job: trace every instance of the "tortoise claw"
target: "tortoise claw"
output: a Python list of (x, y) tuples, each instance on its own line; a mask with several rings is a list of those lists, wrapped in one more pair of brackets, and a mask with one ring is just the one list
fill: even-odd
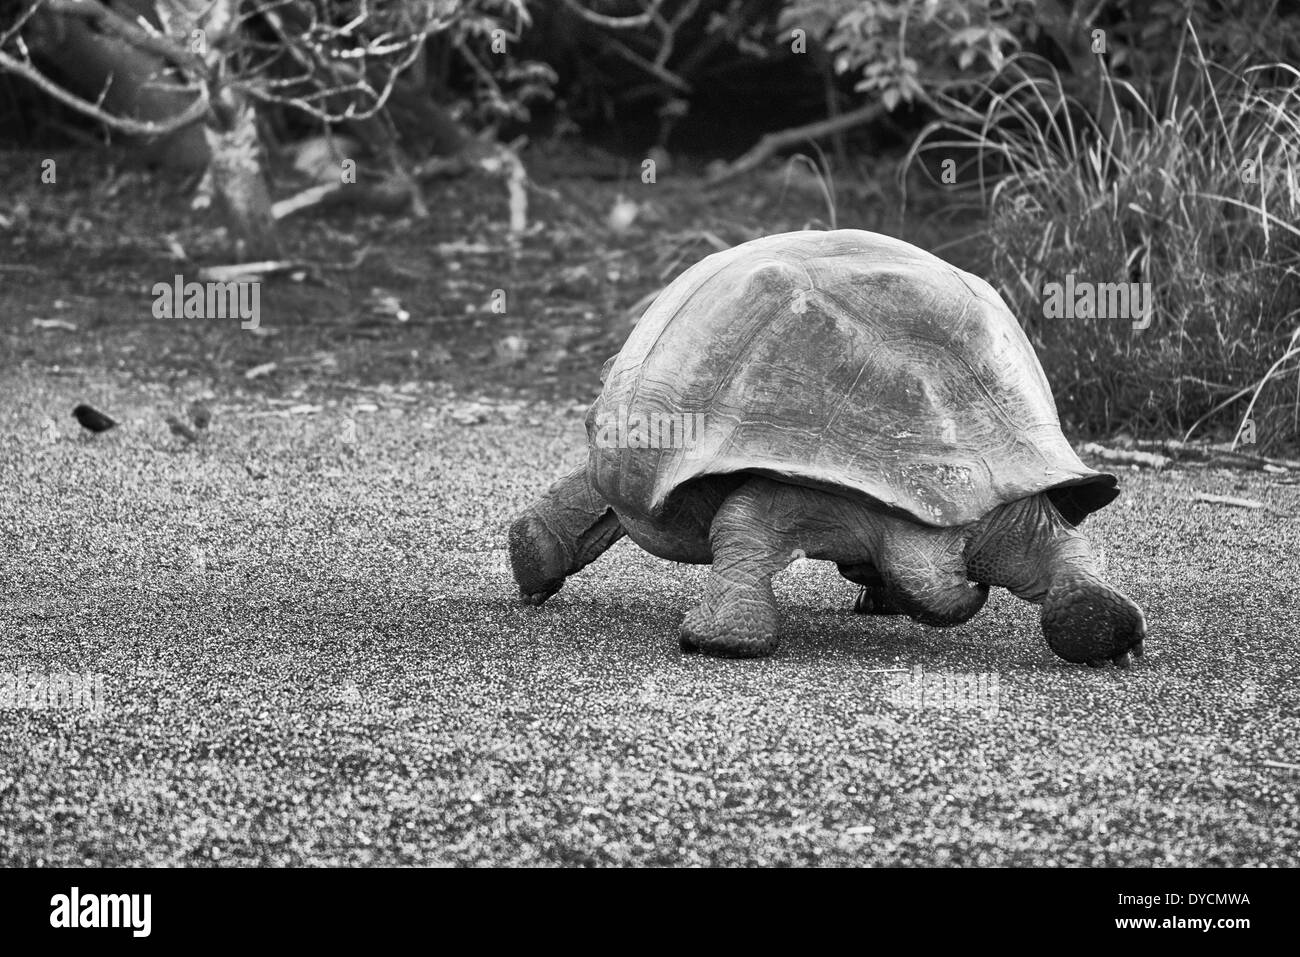
[(1089, 667), (1096, 668), (1103, 668), (1107, 663), (1112, 663), (1119, 669), (1131, 669), (1133, 661), (1132, 655), (1127, 650), (1108, 659), (1101, 657), (1096, 657), (1089, 659), (1086, 663)]
[(523, 604), (536, 607), (542, 605), (545, 601), (559, 590), (559, 586), (534, 592), (528, 592), (520, 589), (520, 599)]
[(865, 615), (899, 615), (904, 613), (888, 595), (883, 586), (862, 586), (853, 608), (855, 613)]

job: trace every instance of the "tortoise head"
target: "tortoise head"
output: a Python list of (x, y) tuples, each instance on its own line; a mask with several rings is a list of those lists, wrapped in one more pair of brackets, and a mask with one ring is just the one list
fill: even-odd
[(1066, 568), (1055, 575), (1042, 605), (1041, 624), (1047, 643), (1057, 655), (1068, 661), (1096, 666), (1112, 661), (1121, 667), (1128, 667), (1133, 656), (1142, 657), (1146, 627), (1143, 612), (1132, 600), (1096, 575), (1080, 569)]
[(1112, 661), (1124, 668), (1142, 652), (1146, 629), (1143, 613), (1132, 600), (1104, 580), (1101, 567), (1086, 537), (1062, 516), (1049, 493), (1042, 493), (1001, 506), (977, 523), (966, 548), (967, 573), (975, 581), (1005, 587), (1022, 599), (1042, 604), (1041, 621), (1044, 636), (1054, 652), (1067, 661), (1097, 665)]

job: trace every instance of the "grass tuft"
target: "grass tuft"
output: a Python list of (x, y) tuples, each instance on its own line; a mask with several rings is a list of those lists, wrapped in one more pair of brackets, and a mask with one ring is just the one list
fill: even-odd
[[(1035, 57), (1019, 56), (974, 105), (945, 98), (946, 117), (924, 129), (903, 166), (911, 166), (922, 156), (963, 157), (955, 188), (976, 191), (988, 214), (987, 270), (1037, 347), (1066, 422), (1084, 432), (1219, 437), (1267, 451), (1300, 445), (1300, 128), (1300, 71), (1286, 64), (1231, 68), (1207, 62), (1190, 25), (1184, 36), (1183, 68), (1161, 91), (1141, 90), (1103, 68), (1096, 104), (1088, 108), (1067, 93), (1058, 72)], [(1156, 308), (1148, 329), (1114, 318), (1044, 318), (1045, 287), (1069, 276), (1093, 282), (1149, 282)]]

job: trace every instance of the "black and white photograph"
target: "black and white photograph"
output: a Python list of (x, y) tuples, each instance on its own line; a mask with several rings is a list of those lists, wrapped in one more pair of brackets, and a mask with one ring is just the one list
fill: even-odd
[(1106, 889), (1075, 896), (1078, 919), (1115, 939), (1163, 928), (1247, 939), (1262, 899), (1233, 875), (1300, 865), (1300, 3), (1256, 0), (0, 0), (0, 865), (6, 884), (44, 888), (21, 920), (83, 941), (144, 939), (180, 922), (161, 896), (191, 880), (292, 894), (295, 880), (417, 887), (436, 869), (835, 870), (860, 889), (902, 881), (1059, 897), (1070, 871)]

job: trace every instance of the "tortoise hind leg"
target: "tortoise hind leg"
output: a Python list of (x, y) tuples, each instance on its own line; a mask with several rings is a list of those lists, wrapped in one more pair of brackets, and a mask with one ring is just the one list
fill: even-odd
[(509, 530), (508, 539), (512, 571), (524, 603), (539, 605), (561, 588), (566, 578), (589, 564), (624, 535), (624, 531), (613, 511), (592, 486), (585, 465), (560, 479), (515, 519)]
[(883, 536), (879, 565), (885, 583), (884, 592), (888, 601), (918, 622), (935, 627), (943, 627), (961, 624), (975, 615), (986, 603), (989, 585), (969, 582), (963, 553), (966, 540), (960, 530), (926, 528), (910, 523), (899, 523)]
[(701, 603), (686, 614), (679, 631), (682, 651), (698, 651), (726, 657), (755, 657), (770, 654), (777, 648), (779, 619), (772, 586), (772, 576), (787, 567), (793, 559), (790, 535), (775, 525), (788, 510), (777, 499), (783, 487), (763, 479), (750, 480), (726, 498), (715, 515), (709, 530), (713, 564)]
[(848, 580), (861, 586), (859, 594), (854, 604), (854, 612), (859, 614), (882, 615), (899, 615), (907, 613), (890, 596), (884, 579), (873, 564), (872, 563), (841, 564), (837, 566), (841, 575)]

